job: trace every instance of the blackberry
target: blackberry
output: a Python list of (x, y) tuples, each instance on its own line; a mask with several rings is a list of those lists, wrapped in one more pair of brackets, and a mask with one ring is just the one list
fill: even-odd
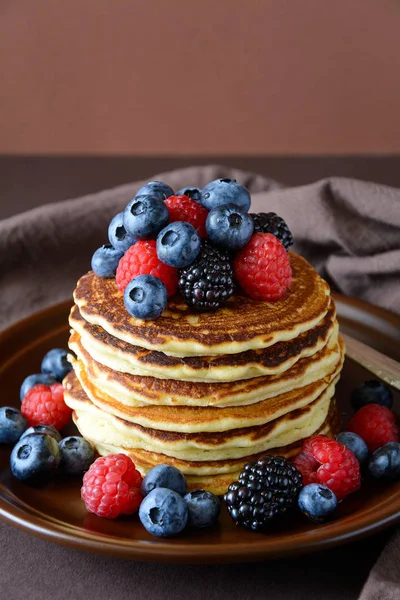
[(249, 215), (253, 218), (254, 226), (254, 233), (270, 233), (279, 239), (287, 250), (293, 243), (293, 236), (286, 223), (283, 218), (279, 217), (276, 213), (271, 212), (269, 213), (263, 213), (253, 214)]
[(229, 253), (213, 247), (206, 239), (202, 243), (199, 255), (193, 263), (186, 267), (180, 270), (179, 281), (180, 292), (184, 296), (186, 303), (201, 312), (216, 310), (232, 296), (234, 288), (233, 279), (233, 270)]
[(247, 463), (240, 474), (239, 480), (231, 483), (224, 498), (229, 514), (237, 525), (242, 525), (256, 532), (264, 531), (272, 520), (283, 515), (290, 509), (296, 505), (298, 495), (302, 487), (302, 475), (294, 465), (281, 456), (264, 455), (256, 462)]

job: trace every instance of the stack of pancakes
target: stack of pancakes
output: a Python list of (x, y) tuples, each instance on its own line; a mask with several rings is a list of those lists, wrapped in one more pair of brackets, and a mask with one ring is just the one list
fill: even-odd
[(162, 316), (153, 321), (138, 320), (129, 315), (114, 279), (101, 279), (91, 272), (80, 278), (75, 293), (75, 303), (70, 316), (71, 334), (69, 346), (77, 359), (71, 357), (74, 369), (64, 381), (66, 402), (73, 410), (74, 421), (82, 435), (93, 443), (101, 455), (123, 451), (131, 457), (143, 474), (156, 465), (168, 463), (177, 467), (187, 476), (189, 490), (203, 488), (219, 494), (223, 493), (245, 464), (266, 451), (290, 457), (299, 452), (304, 439), (318, 432), (333, 435), (339, 422), (333, 393), (343, 364), (344, 348), (338, 334), (335, 306), (328, 285), (302, 257), (290, 252), (294, 281), (286, 297), (273, 303), (255, 301), (244, 295), (235, 295), (218, 312), (197, 313), (186, 305), (179, 295), (172, 298)]

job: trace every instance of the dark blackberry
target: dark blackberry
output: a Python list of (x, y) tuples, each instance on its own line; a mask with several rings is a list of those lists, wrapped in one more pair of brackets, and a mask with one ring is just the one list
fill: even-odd
[(179, 286), (180, 291), (188, 305), (193, 307), (198, 311), (202, 312), (216, 310), (232, 296), (234, 287), (233, 282), (233, 270), (228, 253), (214, 247), (206, 240), (204, 240), (199, 254), (195, 261), (187, 267), (180, 270)]
[(254, 226), (254, 233), (270, 233), (279, 239), (287, 250), (293, 243), (293, 236), (286, 223), (283, 218), (279, 217), (276, 213), (271, 212), (269, 213), (263, 213), (253, 214), (249, 215), (253, 218)]
[(224, 497), (228, 512), (237, 525), (242, 525), (256, 532), (265, 531), (272, 520), (283, 515), (296, 504), (298, 495), (302, 487), (302, 475), (294, 465), (281, 456), (264, 455), (257, 462), (247, 463), (241, 473), (238, 481), (231, 483)]

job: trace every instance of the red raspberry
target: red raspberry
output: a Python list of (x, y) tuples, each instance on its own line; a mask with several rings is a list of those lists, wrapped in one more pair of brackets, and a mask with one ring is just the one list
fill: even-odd
[(302, 474), (304, 486), (313, 483), (319, 483), (326, 486), (332, 490), (340, 501), (347, 495), (359, 489), (361, 483), (361, 479), (359, 462), (351, 451), (344, 445), (324, 435), (319, 435), (311, 438), (304, 443), (301, 453), (292, 461)]
[(105, 518), (112, 519), (117, 517), (121, 514), (132, 514), (137, 511), (143, 498), (140, 489), (142, 477), (132, 460), (126, 455), (121, 453), (98, 458), (90, 467), (83, 477), (83, 484), (81, 490), (81, 495), (88, 511)]
[(149, 274), (159, 278), (165, 285), (169, 296), (175, 294), (178, 286), (178, 273), (177, 269), (167, 265), (160, 261), (157, 255), (156, 248), (156, 240), (148, 240), (146, 241), (138, 241), (132, 246), (127, 251), (121, 259), (116, 272), (116, 282), (119, 289), (123, 292), (130, 281), (135, 277), (142, 274)]
[(358, 434), (366, 443), (370, 452), (374, 452), (378, 448), (392, 441), (399, 442), (399, 429), (395, 423), (396, 419), (393, 411), (384, 406), (370, 403), (358, 410), (350, 420), (347, 427), (347, 430)]
[(292, 273), (289, 256), (283, 244), (272, 234), (255, 233), (247, 245), (237, 253), (234, 262), (234, 272), (238, 282), (248, 296), (255, 300), (275, 301), (284, 297), (291, 284), (292, 278)]
[(190, 223), (197, 231), (202, 238), (206, 238), (206, 229), (205, 224), (208, 214), (208, 210), (189, 197), (184, 195), (179, 196), (172, 196), (166, 199), (165, 202), (169, 210), (170, 218), (170, 222), (183, 221)]
[(71, 419), (72, 409), (67, 406), (64, 400), (64, 392), (63, 387), (60, 383), (56, 383), (50, 386), (40, 384), (36, 385), (29, 390), (22, 401), (21, 412), (27, 419), (30, 426), (39, 425), (39, 424), (51, 426), (60, 431)]

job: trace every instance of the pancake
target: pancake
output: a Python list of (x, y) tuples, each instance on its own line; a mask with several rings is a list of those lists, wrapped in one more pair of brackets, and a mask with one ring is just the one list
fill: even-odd
[(139, 448), (166, 454), (180, 459), (195, 461), (223, 460), (233, 458), (241, 458), (251, 453), (263, 452), (271, 448), (290, 445), (296, 441), (312, 435), (325, 421), (334, 392), (337, 376), (315, 400), (302, 407), (262, 425), (241, 428), (220, 432), (207, 432), (187, 433), (180, 431), (167, 431), (145, 427), (107, 413), (93, 404), (83, 390), (74, 374), (69, 375), (65, 384), (65, 401), (75, 412), (78, 427), (82, 435), (97, 442), (131, 448)]
[(74, 371), (64, 379), (65, 401), (73, 411), (73, 418), (81, 434), (93, 443), (100, 454), (124, 452), (130, 456), (143, 475), (158, 464), (170, 464), (181, 470), (187, 478), (189, 489), (204, 488), (220, 495), (236, 479), (245, 464), (268, 452), (291, 458), (299, 452), (304, 440), (317, 433), (332, 435), (337, 431), (338, 415), (334, 398), (335, 388), (343, 365), (344, 345), (339, 335), (335, 304), (328, 285), (305, 259), (289, 252), (293, 275), (293, 282), (285, 298), (272, 303), (256, 301), (238, 292), (221, 308), (214, 312), (200, 313), (189, 307), (179, 295), (169, 298), (167, 307), (160, 317), (152, 322), (130, 317), (114, 279), (101, 279), (91, 272), (80, 278), (74, 295), (75, 304), (70, 314), (71, 334), (69, 344)]
[(253, 300), (244, 295), (235, 295), (220, 309), (211, 313), (197, 313), (186, 305), (179, 295), (169, 299), (167, 308), (157, 320), (145, 321), (131, 317), (124, 308), (123, 295), (117, 288), (115, 279), (101, 279), (91, 271), (80, 279), (74, 294), (75, 301), (84, 320), (93, 325), (97, 325), (114, 337), (130, 345), (183, 357), (233, 354), (269, 347), (288, 340), (295, 340), (299, 335), (316, 327), (328, 312), (330, 301), (330, 291), (328, 285), (305, 259), (291, 252), (290, 257), (293, 274), (292, 285), (286, 297), (276, 302), (262, 302)]
[[(342, 340), (339, 344), (335, 336), (331, 336), (326, 346), (312, 356), (300, 359), (289, 369), (281, 374), (223, 383), (187, 382), (170, 379), (162, 379), (146, 376), (137, 376), (113, 370), (96, 361), (83, 347), (78, 332), (73, 332), (70, 339), (69, 346), (81, 362), (93, 386), (123, 404), (132, 407), (151, 405), (188, 406), (211, 406), (220, 407), (249, 405), (310, 384), (332, 373), (342, 361), (344, 350)], [(70, 360), (75, 361), (71, 355)]]
[[(199, 432), (220, 432), (228, 430), (265, 424), (292, 411), (303, 407), (317, 399), (341, 371), (343, 359), (342, 355), (331, 373), (315, 382), (297, 389), (292, 389), (284, 394), (255, 403), (251, 407), (243, 406), (219, 408), (220, 407), (167, 406), (157, 405), (141, 407), (131, 407), (116, 400), (94, 385), (92, 380), (88, 375), (81, 361), (73, 361), (74, 370), (80, 384), (90, 400), (103, 411), (144, 427), (164, 430), (190, 433)], [(66, 386), (75, 385), (71, 376), (71, 382), (67, 381)]]
[[(332, 335), (338, 336), (338, 328), (334, 301), (330, 300), (328, 311), (322, 320), (314, 327), (298, 335), (295, 339), (278, 342), (267, 348), (218, 356), (205, 356), (173, 357), (157, 351), (150, 351), (130, 344), (111, 335), (99, 326), (93, 325), (84, 320), (75, 305), (70, 315), (70, 325), (80, 336), (80, 341), (85, 350), (98, 362), (116, 371), (137, 375), (197, 382), (217, 381), (228, 382), (281, 373), (288, 369), (300, 359), (314, 354), (324, 347)], [(176, 323), (175, 328), (179, 328)]]
[[(137, 449), (128, 449), (123, 447), (109, 445), (91, 440), (100, 455), (122, 452), (130, 456), (140, 472), (144, 475), (155, 466), (159, 464), (171, 464), (185, 474), (189, 490), (206, 489), (217, 495), (221, 495), (225, 493), (230, 483), (238, 478), (240, 472), (246, 463), (257, 460), (263, 453), (249, 455), (241, 459), (221, 461), (199, 462), (184, 461), (158, 453)], [(313, 433), (326, 435), (332, 437), (339, 431), (339, 419), (335, 401), (333, 399), (327, 417), (319, 429)], [(268, 453), (291, 458), (300, 452), (304, 440), (300, 440), (288, 446), (277, 448), (269, 449)]]

